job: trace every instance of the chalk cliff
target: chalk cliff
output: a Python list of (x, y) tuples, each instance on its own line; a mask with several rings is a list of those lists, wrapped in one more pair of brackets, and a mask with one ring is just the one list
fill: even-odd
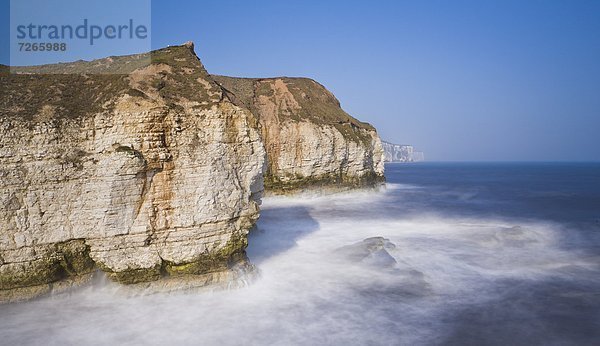
[(382, 143), (386, 162), (415, 162), (424, 161), (424, 156), (423, 152), (415, 151), (413, 145), (403, 145), (395, 144), (384, 141)]
[(259, 119), (261, 126), (261, 134), (266, 147), (268, 167), (265, 176), (265, 190), (274, 193), (285, 193), (306, 188), (321, 187), (349, 187), (372, 186), (384, 180), (384, 161), (382, 143), (376, 131), (371, 125), (359, 121), (343, 111), (334, 95), (319, 83), (307, 78), (273, 78), (259, 79), (212, 76), (225, 90), (227, 95), (236, 105), (250, 109)]
[(271, 193), (286, 193), (312, 187), (347, 187), (373, 186), (383, 181), (384, 160), (382, 143), (373, 127), (355, 119), (341, 109), (339, 101), (321, 85), (308, 78), (243, 79), (208, 75), (190, 43), (145, 54), (16, 69), (19, 74), (10, 74), (7, 66), (0, 67), (0, 204), (0, 302), (34, 296), (81, 281), (99, 268), (115, 281), (127, 284), (170, 283), (199, 286), (233, 278), (239, 267), (251, 267), (244, 258), (248, 232), (258, 218), (260, 199), (266, 187)]
[(91, 62), (42, 66), (22, 72), (87, 72), (74, 74), (9, 74), (4, 66), (0, 78), (0, 235), (0, 301), (47, 292), (62, 279), (79, 277), (99, 267), (115, 280), (124, 283), (135, 283), (182, 275), (204, 275), (206, 283), (213, 280), (211, 273), (221, 273), (243, 259), (247, 233), (258, 217), (258, 202), (263, 189), (264, 149), (258, 129), (258, 121), (251, 112), (232, 103), (208, 74), (194, 52), (192, 43), (151, 52), (152, 65), (143, 65), (147, 55), (109, 58)]

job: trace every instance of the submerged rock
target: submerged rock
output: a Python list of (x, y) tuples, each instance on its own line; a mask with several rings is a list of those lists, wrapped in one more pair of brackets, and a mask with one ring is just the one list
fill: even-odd
[(337, 258), (347, 263), (356, 265), (352, 269), (348, 269), (349, 280), (353, 280), (353, 286), (357, 293), (369, 299), (380, 299), (413, 298), (431, 294), (431, 287), (424, 273), (414, 268), (404, 261), (398, 261), (388, 252), (396, 249), (396, 245), (384, 237), (372, 237), (356, 243), (338, 248), (334, 252)]
[(371, 237), (357, 243), (339, 248), (335, 250), (336, 254), (354, 263), (359, 263), (379, 267), (393, 267), (398, 262), (389, 253), (387, 250), (395, 249), (396, 246), (387, 239), (380, 237)]
[(519, 226), (515, 226), (511, 227), (499, 227), (495, 229), (484, 229), (481, 233), (477, 234), (472, 237), (478, 244), (488, 247), (509, 248), (516, 248), (530, 246), (544, 240), (543, 236), (534, 230)]

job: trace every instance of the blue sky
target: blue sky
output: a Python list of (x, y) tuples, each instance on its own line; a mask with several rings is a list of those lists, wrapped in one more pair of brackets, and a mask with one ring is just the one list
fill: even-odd
[[(344, 109), (354, 116), (375, 125), (383, 139), (399, 143), (408, 143), (425, 152), (428, 160), (600, 160), (600, 1), (284, 1), (152, 1), (152, 44), (154, 48), (194, 40), (198, 54), (210, 73), (247, 77), (302, 76), (314, 78), (332, 91), (340, 100)], [(2, 45), (7, 46), (8, 16), (7, 0), (2, 0)], [(8, 64), (7, 49), (1, 49), (0, 62)]]

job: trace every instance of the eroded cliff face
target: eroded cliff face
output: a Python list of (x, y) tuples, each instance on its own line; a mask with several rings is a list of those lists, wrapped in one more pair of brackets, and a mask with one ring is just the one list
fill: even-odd
[(414, 150), (413, 146), (409, 145), (400, 145), (382, 141), (384, 152), (385, 162), (413, 162), (413, 158)]
[(384, 152), (385, 162), (400, 162), (404, 163), (424, 161), (424, 156), (423, 152), (415, 151), (413, 145), (403, 145), (395, 144), (384, 141), (382, 141)]
[[(0, 201), (3, 207), (0, 211), (0, 300), (49, 291), (54, 282), (88, 273), (98, 267), (121, 283), (137, 283), (176, 275), (203, 275), (225, 271), (235, 262), (243, 259), (247, 233), (258, 217), (258, 201), (263, 189), (262, 173), (265, 154), (257, 120), (248, 110), (235, 105), (223, 96), (222, 89), (208, 75), (189, 44), (153, 52), (151, 66), (140, 65), (137, 57), (110, 58), (88, 65), (86, 71), (93, 73), (96, 65), (105, 72), (112, 68), (125, 74), (8, 75), (5, 69), (0, 77)], [(82, 66), (78, 63), (40, 68), (61, 68), (66, 72)]]
[(212, 76), (224, 88), (228, 97), (239, 106), (250, 109), (259, 119), (261, 126), (261, 132), (267, 151), (268, 168), (265, 177), (265, 186), (268, 191), (275, 193), (284, 193), (312, 187), (355, 187), (376, 185), (384, 180), (384, 161), (382, 143), (375, 130), (371, 125), (356, 120), (341, 109), (340, 104), (334, 95), (317, 82), (304, 78), (283, 78), (255, 79)]

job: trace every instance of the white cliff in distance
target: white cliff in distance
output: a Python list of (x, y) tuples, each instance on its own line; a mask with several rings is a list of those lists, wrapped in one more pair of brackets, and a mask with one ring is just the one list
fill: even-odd
[(391, 142), (382, 141), (383, 146), (385, 154), (385, 162), (415, 162), (424, 161), (424, 153), (420, 151), (415, 151), (413, 145), (402, 145), (390, 143)]

